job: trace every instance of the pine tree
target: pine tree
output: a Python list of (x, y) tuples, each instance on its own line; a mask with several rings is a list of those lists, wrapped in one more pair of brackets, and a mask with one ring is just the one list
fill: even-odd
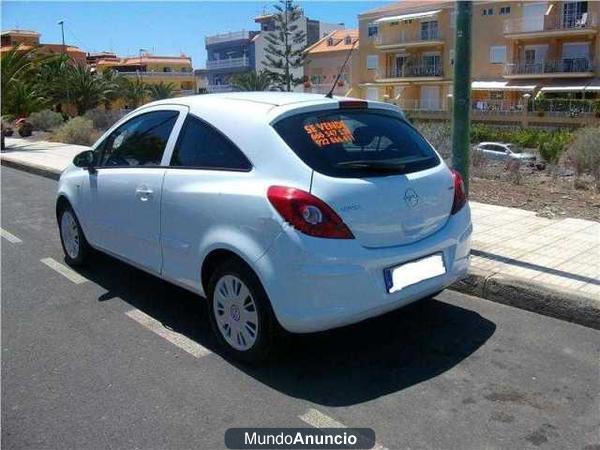
[(266, 32), (265, 39), (268, 44), (265, 49), (265, 59), (263, 63), (266, 67), (265, 71), (270, 77), (282, 90), (291, 91), (293, 87), (303, 82), (302, 78), (293, 76), (292, 70), (302, 67), (305, 59), (304, 51), (306, 47), (306, 33), (300, 29), (297, 22), (302, 16), (302, 11), (298, 5), (294, 4), (292, 0), (279, 0), (279, 4), (274, 5), (276, 12), (273, 17), (275, 31)]

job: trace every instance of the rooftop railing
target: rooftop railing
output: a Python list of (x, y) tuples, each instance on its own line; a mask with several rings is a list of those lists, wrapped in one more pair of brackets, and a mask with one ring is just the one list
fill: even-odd
[(249, 31), (243, 30), (238, 31), (218, 34), (210, 36), (205, 36), (205, 45), (210, 45), (225, 42), (237, 40), (249, 39), (250, 35)]
[(443, 40), (443, 34), (438, 30), (398, 30), (400, 31), (388, 32), (384, 31), (377, 35), (374, 42), (378, 45), (388, 45), (412, 43), (425, 43), (429, 41), (434, 41)]
[(206, 64), (207, 69), (220, 69), (233, 68), (246, 67), (250, 66), (250, 59), (247, 57), (240, 57), (236, 58), (231, 58), (215, 60), (208, 60)]
[(594, 64), (592, 59), (588, 58), (564, 58), (562, 59), (548, 59), (532, 62), (523, 61), (510, 63), (505, 64), (504, 74), (509, 76), (514, 75), (534, 75), (558, 73), (575, 73), (590, 72), (594, 70)]
[(584, 29), (594, 27), (598, 25), (597, 17), (591, 13), (588, 12), (580, 14), (558, 14), (546, 16), (539, 16), (527, 17), (516, 19), (508, 19), (503, 22), (503, 30), (505, 34), (551, 31), (569, 30)]
[(120, 75), (129, 76), (129, 77), (133, 76), (135, 77), (139, 76), (146, 77), (194, 77), (193, 71), (174, 71), (170, 72), (156, 71), (135, 71), (131, 72), (119, 72)]

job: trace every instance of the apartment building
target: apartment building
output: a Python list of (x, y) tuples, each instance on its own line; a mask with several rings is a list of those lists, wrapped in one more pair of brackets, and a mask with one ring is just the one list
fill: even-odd
[(163, 56), (153, 55), (147, 52), (141, 52), (139, 56), (125, 57), (120, 57), (114, 58), (111, 54), (109, 57), (97, 59), (95, 63), (96, 70), (100, 71), (109, 70), (114, 70), (123, 76), (141, 80), (145, 83), (149, 84), (168, 83), (173, 84), (175, 95), (190, 95), (196, 92), (195, 86), (196, 82), (192, 67), (192, 62), (191, 58), (184, 55), (178, 56)]
[[(304, 75), (306, 80), (303, 86), (305, 92), (326, 94), (334, 87), (333, 94), (343, 96), (352, 95), (353, 59), (358, 49), (358, 29), (349, 30), (334, 30), (306, 49), (306, 59), (304, 65)], [(342, 68), (347, 57), (350, 57), (343, 71)], [(339, 73), (341, 73), (339, 80), (333, 85)]]
[(72, 60), (80, 64), (86, 64), (86, 53), (78, 47), (69, 45), (42, 43), (40, 41), (41, 34), (36, 31), (15, 29), (11, 30), (2, 31), (0, 38), (1, 40), (0, 53), (6, 52), (17, 46), (20, 51), (26, 51), (37, 46), (39, 54), (59, 54), (64, 53), (69, 56)]
[[(295, 44), (299, 47), (308, 47), (314, 44), (322, 38), (335, 30), (341, 30), (345, 28), (344, 24), (340, 23), (328, 23), (308, 18), (301, 10), (301, 15), (293, 25), (297, 27), (297, 31), (302, 31), (306, 34), (304, 42)], [(266, 59), (266, 49), (268, 43), (264, 36), (275, 30), (274, 14), (265, 14), (255, 18), (255, 22), (260, 25), (260, 32), (257, 36), (254, 43), (255, 46), (256, 60), (255, 70), (259, 71), (266, 68), (264, 62)], [(292, 75), (297, 78), (304, 78), (304, 67), (292, 69)], [(295, 89), (302, 92), (303, 86), (299, 86)]]
[(258, 31), (239, 30), (205, 37), (205, 46), (207, 53), (206, 69), (204, 73), (207, 79), (207, 88), (208, 92), (224, 92), (235, 90), (230, 81), (234, 75), (250, 71), (255, 69), (255, 39), (259, 33)]
[[(592, 103), (584, 99), (597, 99), (600, 94), (599, 69), (597, 62), (600, 57), (599, 25), (600, 2), (586, 1), (477, 1), (473, 3), (472, 72), (472, 119), (519, 123), (553, 123), (559, 121), (577, 121), (585, 117), (596, 119)], [(425, 0), (407, 0), (359, 14), (360, 48), (358, 52), (356, 90), (362, 97), (392, 102), (419, 117), (447, 118), (452, 99), (452, 84), (454, 60), (455, 3), (451, 1)]]

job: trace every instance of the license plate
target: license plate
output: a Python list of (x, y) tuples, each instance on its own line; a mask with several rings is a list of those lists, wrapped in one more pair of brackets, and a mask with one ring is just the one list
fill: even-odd
[(446, 272), (442, 253), (438, 253), (433, 255), (390, 268), (384, 270), (384, 277), (388, 293), (392, 293), (420, 282), (445, 274)]

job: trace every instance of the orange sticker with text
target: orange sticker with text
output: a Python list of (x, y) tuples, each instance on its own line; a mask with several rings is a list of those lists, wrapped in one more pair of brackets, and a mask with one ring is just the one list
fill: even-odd
[(351, 132), (344, 122), (340, 120), (332, 120), (330, 121), (320, 122), (313, 124), (305, 125), (303, 128), (317, 146), (322, 147), (334, 144), (339, 144), (348, 143), (353, 141), (353, 137)]

